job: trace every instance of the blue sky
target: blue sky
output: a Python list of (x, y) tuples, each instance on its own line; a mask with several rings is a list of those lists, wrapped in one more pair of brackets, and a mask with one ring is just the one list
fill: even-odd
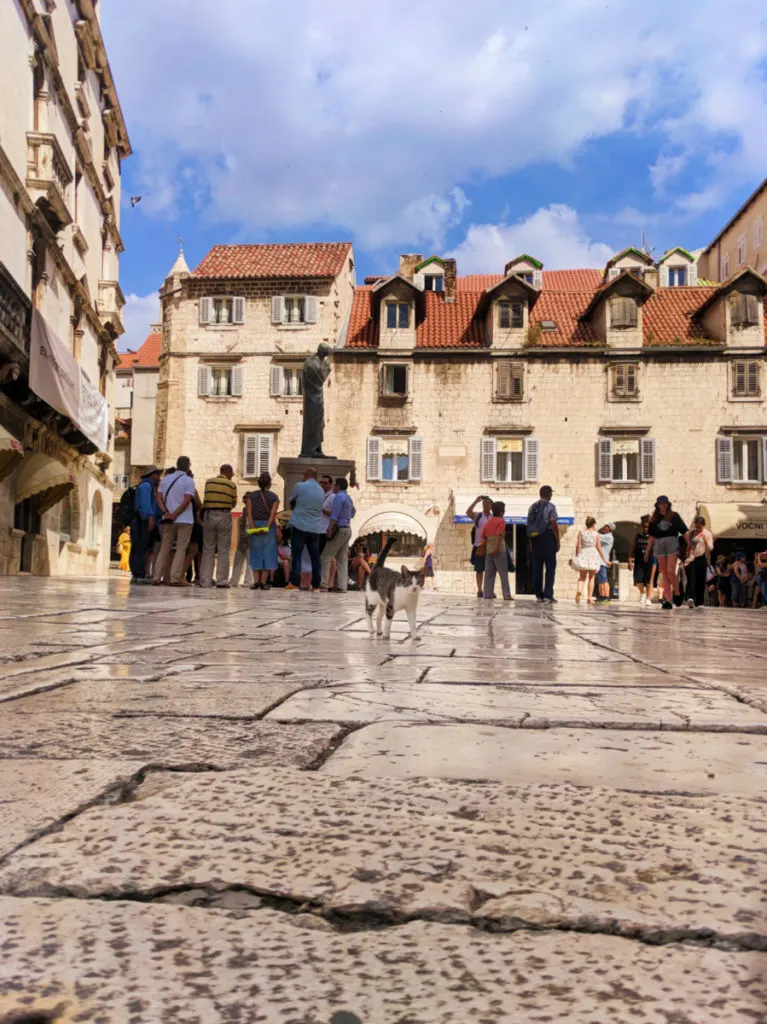
[[(508, 258), (526, 250), (550, 267), (601, 266), (609, 254), (645, 238), (658, 254), (673, 245), (703, 247), (767, 173), (767, 11), (762, 0), (740, 0), (737, 32), (722, 24), (722, 4), (709, 0), (678, 6), (653, 0), (634, 6), (612, 0), (550, 0), (533, 6), (507, 0), (383, 0), (372, 6), (353, 0), (294, 0), (289, 6), (261, 0), (103, 0), (103, 31), (135, 154), (123, 164), (122, 234), (126, 244), (120, 279), (127, 297), (123, 347), (139, 345), (157, 315), (156, 292), (176, 255), (180, 235), (192, 268), (215, 243), (352, 239), (360, 275), (392, 271), (399, 252), (455, 254), (459, 273), (499, 272)], [(131, 194), (144, 197), (134, 209), (128, 204)]]

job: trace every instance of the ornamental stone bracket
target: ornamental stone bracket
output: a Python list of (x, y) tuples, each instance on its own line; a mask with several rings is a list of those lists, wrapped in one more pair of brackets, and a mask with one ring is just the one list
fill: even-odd
[(26, 185), (33, 203), (41, 199), (46, 200), (63, 228), (69, 225), (74, 221), (69, 209), (69, 190), (74, 177), (69, 167), (55, 135), (49, 133), (27, 132), (27, 166)]
[(117, 281), (99, 281), (97, 307), (99, 316), (103, 325), (112, 329), (116, 335), (121, 335), (124, 331), (121, 312), (126, 301)]

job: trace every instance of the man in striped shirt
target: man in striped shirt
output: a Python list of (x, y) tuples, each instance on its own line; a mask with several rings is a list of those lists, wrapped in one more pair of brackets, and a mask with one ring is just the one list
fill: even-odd
[(229, 573), (232, 526), (231, 513), (237, 502), (237, 489), (232, 480), (234, 473), (232, 466), (224, 463), (220, 468), (219, 475), (206, 481), (203, 502), (203, 550), (200, 571), (201, 587), (211, 587), (212, 583), (214, 558), (218, 552), (216, 578), (216, 587), (224, 589), (229, 588)]

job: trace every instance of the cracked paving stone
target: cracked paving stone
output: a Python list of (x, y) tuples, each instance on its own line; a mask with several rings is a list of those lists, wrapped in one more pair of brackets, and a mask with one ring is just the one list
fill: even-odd
[(241, 721), (212, 718), (164, 717), (160, 716), (118, 717), (91, 714), (56, 716), (45, 722), (40, 715), (27, 714), (22, 711), (0, 713), (0, 771), (3, 758), (76, 759), (118, 759), (175, 764), (206, 763), (222, 769), (249, 764), (305, 767), (311, 765), (342, 733), (340, 727), (329, 722), (287, 727), (264, 721)]
[(382, 721), (353, 732), (320, 770), (331, 775), (363, 774), (370, 778), (386, 777), (494, 780), (516, 785), (566, 783), (578, 786), (605, 786), (641, 792), (730, 793), (756, 797), (767, 792), (767, 760), (764, 737), (726, 733), (658, 732), (577, 729), (521, 730), (463, 723), (429, 725)]
[(0, 858), (66, 816), (101, 796), (105, 791), (130, 779), (136, 771), (136, 763), (127, 760), (117, 761), (74, 760), (63, 762), (24, 759), (2, 761), (2, 792), (0, 796), (0, 817), (2, 821), (0, 832)]
[(512, 725), (537, 728), (589, 725), (620, 728), (724, 730), (767, 733), (767, 715), (720, 692), (708, 689), (651, 689), (623, 687), (602, 690), (597, 686), (569, 687), (565, 690), (517, 687), (492, 688), (488, 686), (433, 684), (428, 677), (425, 682), (412, 685), (389, 681), (330, 685), (296, 693), (267, 716), (267, 720), (306, 721), (370, 722), (388, 719), (407, 719), (413, 721), (456, 720), (487, 721), (502, 720)]
[(340, 934), (323, 921), (306, 914), (291, 916), (267, 909), (246, 913), (171, 906), (0, 899), (0, 1015), (57, 1010), (56, 1024), (136, 1021), (187, 1024), (282, 1022), (286, 1024), (328, 1024), (344, 1011), (363, 1024), (498, 1024), (502, 1022), (589, 1024), (730, 1024), (734, 1021), (765, 1021), (767, 956), (758, 953), (730, 954), (717, 950), (678, 946), (649, 947), (630, 940), (594, 935), (530, 934), (492, 935), (459, 926), (416, 921), (386, 930)]
[(716, 795), (701, 797), (635, 794), (602, 788), (579, 789), (566, 785), (509, 786), (437, 780), (365, 779), (265, 768), (185, 777), (179, 784), (136, 803), (87, 809), (58, 831), (15, 853), (0, 870), (0, 891), (12, 896), (151, 897), (171, 887), (239, 887), (352, 916), (369, 914), (400, 922), (417, 916), (455, 922), (482, 921), (507, 931), (530, 926), (614, 934), (660, 942), (689, 939), (726, 944), (742, 949), (767, 949), (767, 894), (764, 849), (765, 800)]

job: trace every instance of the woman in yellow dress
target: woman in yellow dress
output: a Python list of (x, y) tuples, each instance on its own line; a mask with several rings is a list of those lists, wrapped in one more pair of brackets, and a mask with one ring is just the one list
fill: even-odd
[(122, 571), (127, 572), (131, 572), (129, 562), (131, 548), (130, 527), (125, 527), (118, 539), (117, 546), (117, 551), (121, 555), (118, 568)]

